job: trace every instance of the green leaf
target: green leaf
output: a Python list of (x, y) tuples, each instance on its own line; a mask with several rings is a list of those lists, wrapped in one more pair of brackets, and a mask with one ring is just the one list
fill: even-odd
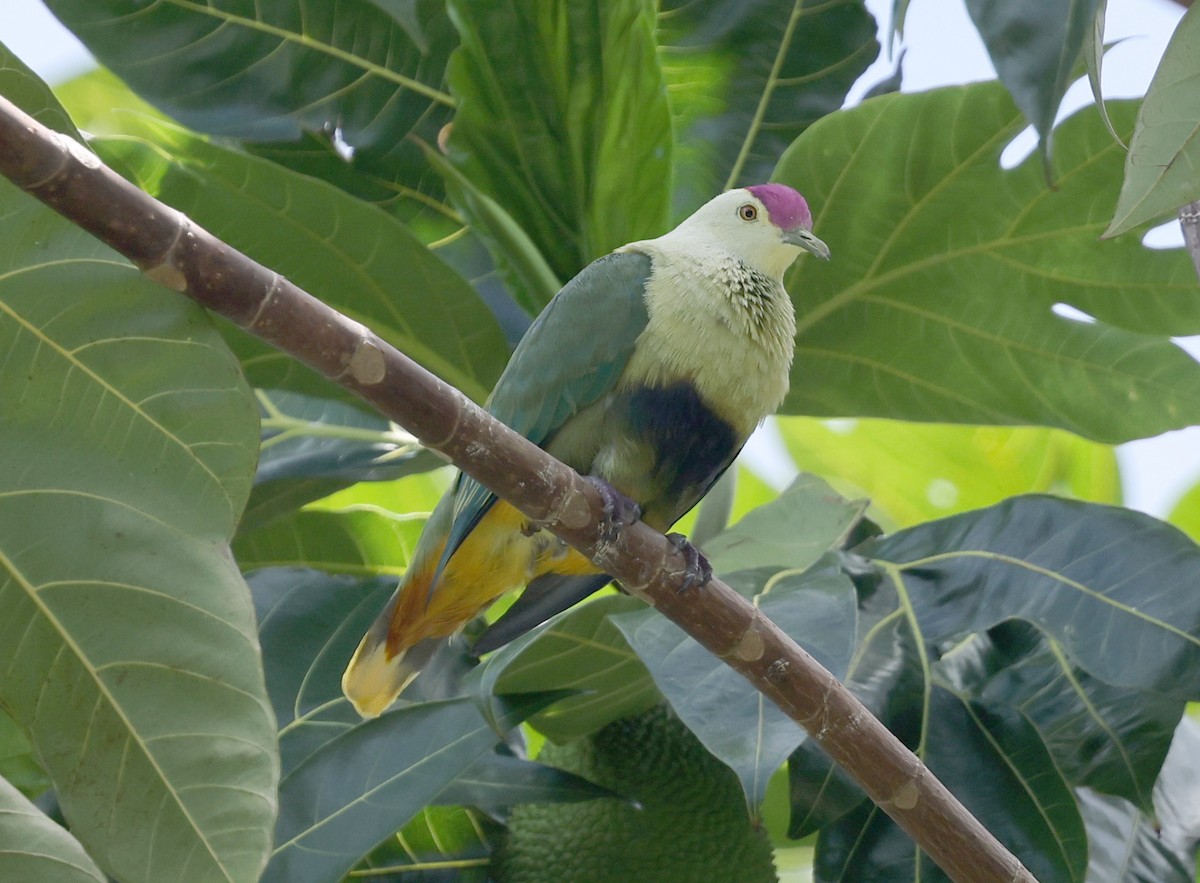
[(489, 655), (470, 678), (476, 695), (491, 718), (496, 714), (487, 710), (496, 697), (551, 690), (572, 690), (580, 694), (562, 701), (533, 719), (534, 727), (556, 742), (566, 742), (590, 733), (615, 720), (645, 711), (662, 700), (652, 679), (610, 618), (612, 614), (643, 608), (644, 603), (628, 596), (606, 595), (570, 609)]
[(177, 0), (148, 4), (123, 0), (50, 0), (47, 5), (108, 68), (156, 107), (195, 130), (248, 141), (272, 142), (280, 159), (280, 147), (295, 142), (302, 152), (313, 150), (311, 138), (327, 145), (325, 166), (349, 164), (335, 152), (334, 137), (353, 150), (352, 164), (378, 176), (403, 199), (413, 197), (416, 209), (423, 200), (419, 192), (435, 182), (410, 134), (432, 140), (451, 116), (454, 100), (441, 89), (446, 60), (456, 41), (439, 0), (414, 0), (412, 21), (401, 24), (368, 0), (344, 0), (335, 4), (286, 0), (192, 2)]
[(234, 553), (239, 565), (245, 570), (275, 567), (304, 567), (353, 576), (386, 575), (396, 579), (405, 571), (426, 520), (423, 516), (397, 515), (372, 508), (356, 508), (342, 511), (299, 511), (276, 519), (269, 524), (239, 537), (234, 545)]
[(1089, 837), (1089, 862), (1086, 883), (1195, 883), (1195, 869), (1188, 867), (1187, 858), (1176, 854), (1165, 844), (1156, 829), (1156, 820), (1141, 813), (1131, 804), (1119, 798), (1099, 794), (1088, 789), (1080, 789), (1076, 794)]
[(821, 474), (845, 496), (871, 498), (871, 517), (888, 527), (905, 526), (993, 504), (1022, 492), (1051, 492), (1098, 502), (1119, 503), (1121, 488), (1115, 453), (1111, 447), (1100, 445), (1059, 430), (922, 424), (868, 419), (852, 421), (823, 421), (806, 418), (779, 418), (778, 425), (787, 448), (801, 469)]
[(1200, 198), (1200, 63), (1200, 12), (1193, 8), (1185, 12), (1163, 55), (1140, 109), (1125, 163), (1125, 175), (1111, 223), (1103, 235), (1115, 236), (1174, 211), (1186, 203)]
[(1191, 486), (1176, 503), (1168, 517), (1169, 521), (1184, 531), (1196, 541), (1200, 542), (1200, 482)]
[(568, 0), (449, 0), (447, 7), (462, 42), (448, 66), (448, 82), (460, 103), (449, 140), (450, 159), (492, 199), (499, 203), (533, 241), (560, 280), (571, 278), (583, 265), (625, 243), (666, 232), (670, 196), (672, 133), (664, 80), (656, 57), (654, 5), (646, 0), (615, 0), (603, 3)]
[(4, 711), (0, 709), (0, 778), (5, 780), (31, 799), (47, 791), (51, 786), (51, 782), (35, 758), (28, 740), (16, 722)]
[(689, 212), (726, 188), (767, 181), (784, 149), (813, 121), (843, 106), (847, 91), (878, 55), (875, 21), (861, 2), (807, 3), (802, 0), (776, 0), (732, 5), (721, 0), (670, 0), (659, 4), (660, 57), (667, 82), (677, 136), (675, 205)]
[[(376, 880), (414, 879), (426, 883), (485, 883), (491, 848), (487, 833), (490, 822), (474, 809), (460, 806), (432, 806), (425, 808), (396, 834), (368, 856), (360, 869), (375, 872), (367, 879)], [(411, 873), (412, 877), (386, 877), (382, 875)]]
[[(1058, 190), (1048, 190), (1034, 158), (1009, 171), (999, 167), (999, 155), (1023, 123), (1000, 85), (983, 83), (913, 95), (885, 95), (816, 122), (793, 144), (777, 169), (777, 177), (804, 190), (816, 211), (816, 231), (832, 248), (832, 262), (799, 261), (787, 278), (798, 312), (797, 350), (785, 412), (835, 416), (876, 416), (925, 421), (1058, 426), (1099, 441), (1118, 442), (1200, 422), (1200, 367), (1168, 338), (1200, 331), (1200, 307), (1193, 269), (1183, 251), (1151, 251), (1135, 241), (1099, 242), (1120, 172), (1121, 153), (1093, 109), (1067, 119), (1056, 132), (1055, 171)], [(1060, 316), (1053, 311), (1062, 302), (1095, 317), (1094, 324)], [(1118, 125), (1126, 125), (1133, 110), (1128, 102), (1113, 102), (1109, 109)]]
[[(804, 730), (760, 693), (747, 687), (747, 680), (656, 611), (650, 609), (614, 616), (613, 621), (648, 669), (673, 710), (713, 755), (735, 770), (753, 815), (763, 799), (771, 776), (805, 738)], [(856, 597), (850, 582), (838, 572), (806, 575), (794, 569), (762, 568), (725, 575), (731, 586), (754, 601), (768, 618), (805, 647), (823, 665), (838, 677), (845, 673), (854, 646)]]
[[(1029, 724), (1017, 713), (985, 709), (944, 689), (934, 688), (929, 695), (928, 724), (923, 739), (927, 766), (983, 824), (1007, 846), (1040, 881), (1082, 881), (1088, 858), (1086, 833), (1071, 790), (1055, 770), (1051, 759)], [(821, 831), (818, 837), (814, 879), (818, 881), (850, 880), (891, 881), (944, 881), (949, 879), (881, 810), (869, 802)]]
[[(337, 735), (284, 776), (280, 785), (280, 814), (276, 834), (277, 846), (262, 880), (292, 883), (321, 883), (345, 875), (370, 849), (404, 825), (477, 758), (496, 744), (497, 735), (470, 698), (464, 698), (397, 707)], [(558, 697), (541, 695), (505, 700), (497, 722), (505, 731)]]
[(982, 635), (975, 635), (942, 658), (936, 670), (958, 689), (991, 709), (1005, 705), (1016, 709), (1031, 723), (1054, 758), (1057, 769), (1073, 787), (1084, 786), (1121, 797), (1152, 813), (1152, 791), (1183, 710), (1183, 701), (1145, 691), (1108, 685), (1069, 663), (1059, 645), (1025, 623), (1010, 620)]
[[(137, 185), (181, 211), (225, 241), (281, 273), (337, 309), (364, 324), (417, 361), (476, 400), (484, 400), (508, 358), (508, 347), (494, 316), (466, 281), (435, 256), (394, 217), (325, 183), (282, 169), (272, 163), (213, 145), (180, 130), (158, 126), (152, 143), (133, 138), (100, 139), (93, 143), (105, 159), (135, 172)], [(335, 397), (332, 385), (261, 342), (245, 343), (243, 359), (249, 380), (257, 386)]]
[(435, 798), (440, 805), (470, 805), (496, 815), (517, 804), (536, 802), (575, 802), (619, 795), (582, 777), (558, 768), (497, 752), (481, 756)]
[(28, 67), (2, 43), (0, 43), (0, 94), (47, 127), (71, 137), (78, 141), (84, 141), (70, 117), (55, 98), (50, 88)]
[(866, 501), (850, 503), (841, 498), (821, 479), (813, 475), (801, 475), (776, 499), (749, 512), (741, 520), (706, 543), (703, 550), (717, 572), (724, 573), (771, 565), (786, 568), (802, 569), (813, 563), (828, 550), (841, 545), (859, 524), (866, 506)]
[(0, 778), (0, 854), (0, 878), (12, 881), (36, 881), (44, 883), (105, 883), (106, 878), (76, 839), (44, 814), (8, 782)]
[(1051, 132), (1056, 114), (1072, 78), (1086, 41), (1093, 36), (1093, 27), (1098, 11), (1104, 7), (1101, 0), (966, 0), (967, 9), (983, 40), (1000, 78), (1039, 135), (1044, 159), (1049, 170)]
[[(1112, 686), (1154, 691), (1184, 700), (1200, 695), (1200, 596), (1186, 590), (1200, 570), (1200, 549), (1181, 532), (1150, 517), (1128, 510), (1032, 495), (1010, 499), (990, 508), (925, 524), (865, 544), (856, 550), (881, 566), (920, 626), (923, 639), (930, 644), (954, 641), (1008, 619), (1019, 618), (1035, 624), (1060, 645), (1070, 662)], [(1121, 636), (1115, 645), (1108, 636)]]
[(229, 556), (227, 544), (249, 489), (257, 447), (257, 410), (236, 365), (201, 309), (158, 287), (89, 236), (5, 184), (0, 190), (0, 396), (6, 404), (0, 451), (0, 665), (0, 702), (26, 730), (75, 834), (105, 871), (125, 881), (160, 880), (185, 870), (190, 881), (242, 881), (256, 878), (268, 851), (278, 772), (275, 738), (247, 591)]
[(358, 482), (391, 480), (444, 466), (444, 461), (419, 446), (413, 437), (379, 415), (337, 402), (275, 390), (256, 390), (262, 411), (263, 439), (255, 484), (238, 528), (241, 536), (307, 504)]
[(1103, 39), (1105, 26), (1107, 0), (1100, 0), (1095, 13), (1090, 33), (1083, 41), (1082, 54), (1094, 101), (1109, 133), (1116, 141), (1124, 146), (1124, 141), (1117, 132), (1109, 116), (1101, 85), (1101, 71), (1105, 47)]

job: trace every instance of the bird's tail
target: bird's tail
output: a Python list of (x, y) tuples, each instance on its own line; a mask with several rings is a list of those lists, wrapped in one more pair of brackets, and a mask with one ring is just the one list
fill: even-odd
[(424, 638), (406, 649), (389, 647), (388, 632), (396, 600), (394, 596), (364, 636), (342, 676), (342, 690), (363, 718), (373, 718), (379, 716), (417, 676), (446, 639), (442, 638)]

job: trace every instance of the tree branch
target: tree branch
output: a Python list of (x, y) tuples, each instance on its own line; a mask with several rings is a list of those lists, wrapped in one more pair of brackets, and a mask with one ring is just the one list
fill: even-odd
[(625, 528), (609, 543), (598, 535), (603, 504), (596, 490), (578, 474), (502, 424), (355, 321), (344, 316), (125, 181), (71, 138), (51, 132), (0, 96), (0, 174), (126, 256), (152, 278), (219, 313), (351, 391), (581, 552), (744, 676), (805, 729), (952, 879), (966, 883), (1004, 883), (1035, 879), (850, 692), (743, 597), (718, 580), (681, 593), (686, 563), (677, 549), (659, 533), (640, 522)]

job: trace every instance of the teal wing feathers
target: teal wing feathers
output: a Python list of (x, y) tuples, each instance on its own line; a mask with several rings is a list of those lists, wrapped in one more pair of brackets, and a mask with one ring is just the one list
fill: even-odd
[[(553, 298), (521, 340), (486, 405), (489, 413), (541, 447), (578, 411), (596, 401), (613, 388), (649, 319), (644, 294), (652, 269), (650, 256), (635, 252), (621, 252), (602, 257), (586, 267)], [(460, 475), (454, 490), (454, 514), (438, 572), (496, 499), (495, 495), (467, 475)], [(570, 464), (584, 469), (588, 464)]]

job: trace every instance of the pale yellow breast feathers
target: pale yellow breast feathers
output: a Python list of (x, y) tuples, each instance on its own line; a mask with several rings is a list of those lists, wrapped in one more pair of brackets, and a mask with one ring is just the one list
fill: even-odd
[(665, 250), (654, 241), (635, 243), (622, 249), (649, 253), (654, 269), (646, 293), (649, 322), (618, 385), (665, 385), (685, 379), (690, 380), (707, 403), (744, 436), (779, 407), (789, 387), (789, 373), (794, 350), (795, 320), (792, 304), (780, 281), (749, 270), (731, 255), (709, 249)]

